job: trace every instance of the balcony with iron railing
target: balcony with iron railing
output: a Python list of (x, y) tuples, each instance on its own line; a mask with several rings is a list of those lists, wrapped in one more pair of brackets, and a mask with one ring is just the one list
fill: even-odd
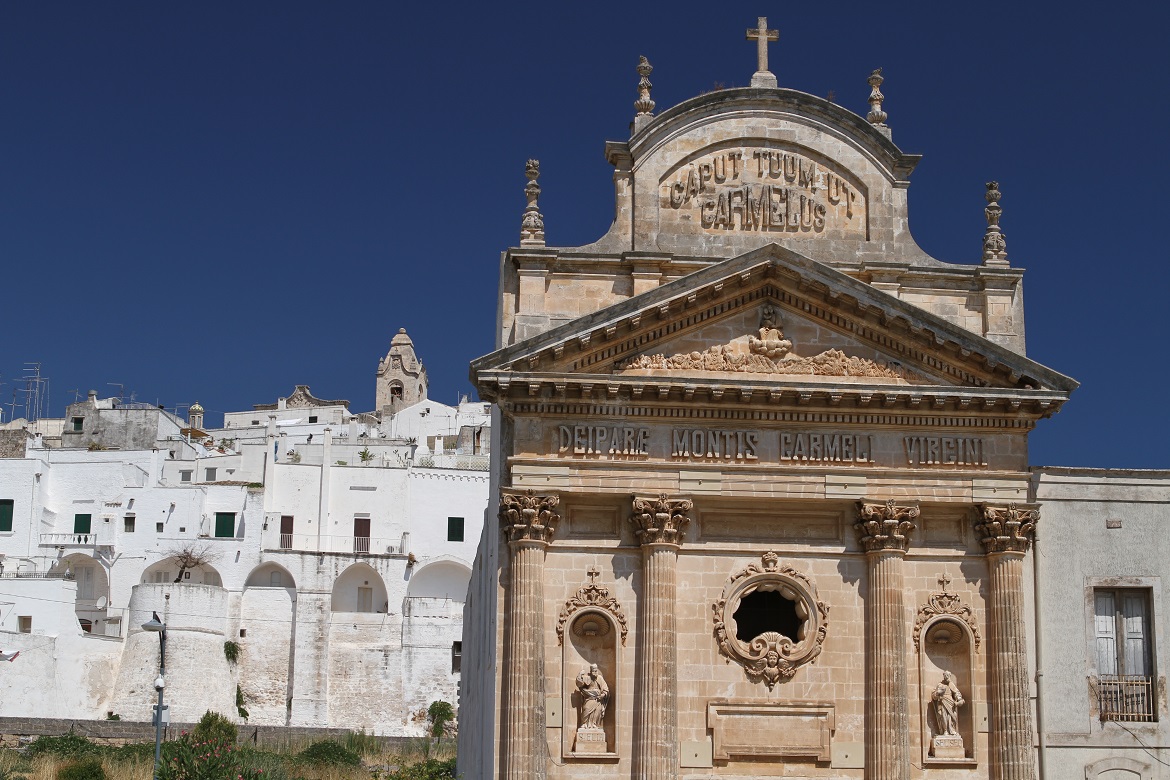
[(1097, 681), (1097, 689), (1099, 713), (1102, 721), (1122, 721), (1153, 722), (1157, 720), (1157, 693), (1154, 678), (1140, 675), (1100, 675)]

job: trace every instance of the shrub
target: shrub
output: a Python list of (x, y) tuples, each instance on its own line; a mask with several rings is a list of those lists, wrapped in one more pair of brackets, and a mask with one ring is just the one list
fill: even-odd
[(241, 687), (237, 683), (236, 690), (236, 704), (239, 717), (246, 721), (249, 717), (249, 713), (245, 706), (245, 699)]
[(239, 780), (260, 780), (261, 774), (258, 770), (245, 766), (242, 754), (233, 744), (222, 739), (204, 740), (196, 739), (193, 734), (183, 734), (178, 741), (164, 744), (162, 761), (158, 773), (158, 780), (225, 780), (230, 777)]
[(444, 732), (444, 728), (447, 723), (453, 720), (455, 715), (453, 706), (447, 702), (439, 700), (431, 703), (427, 711), (427, 719), (431, 726), (431, 735), (440, 740)]
[(240, 649), (239, 643), (230, 640), (224, 642), (224, 654), (229, 663), (236, 663), (238, 660)]
[(455, 777), (455, 758), (443, 761), (432, 759), (428, 759), (422, 762), (403, 766), (394, 771), (384, 775), (385, 780), (448, 780)]
[(237, 726), (221, 714), (207, 710), (190, 735), (194, 742), (218, 742), (235, 745), (238, 733)]
[(60, 758), (76, 759), (80, 758), (99, 757), (104, 752), (102, 746), (92, 743), (88, 738), (70, 733), (59, 736), (42, 736), (35, 741), (27, 748), (26, 755), (33, 757), (43, 755), (49, 755)]
[(57, 780), (107, 780), (107, 778), (100, 759), (90, 758), (82, 761), (67, 764), (58, 770), (56, 776)]
[(379, 739), (375, 736), (371, 734), (367, 734), (363, 730), (356, 732), (350, 732), (346, 737), (344, 746), (349, 750), (362, 756), (371, 756), (380, 754), (382, 751), (382, 745)]
[(313, 743), (298, 754), (298, 760), (304, 763), (332, 765), (337, 766), (360, 766), (361, 760), (359, 755), (337, 742), (328, 740)]

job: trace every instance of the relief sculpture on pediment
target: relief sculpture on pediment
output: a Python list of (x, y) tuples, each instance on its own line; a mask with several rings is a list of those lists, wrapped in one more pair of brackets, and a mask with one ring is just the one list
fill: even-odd
[(906, 381), (920, 380), (916, 374), (899, 365), (880, 363), (872, 359), (848, 355), (837, 349), (829, 349), (809, 357), (802, 357), (792, 354), (793, 342), (784, 335), (779, 316), (772, 306), (766, 304), (762, 309), (758, 334), (748, 334), (746, 352), (738, 340), (728, 344), (714, 345), (702, 351), (695, 350), (673, 354), (641, 355), (616, 363), (615, 372), (638, 370), (672, 370), (820, 376), (860, 377)]

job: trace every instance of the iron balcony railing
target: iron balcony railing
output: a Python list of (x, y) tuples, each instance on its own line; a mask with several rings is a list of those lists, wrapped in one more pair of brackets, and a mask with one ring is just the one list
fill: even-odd
[(1102, 721), (1129, 721), (1152, 722), (1157, 719), (1156, 704), (1157, 700), (1154, 679), (1150, 677), (1133, 675), (1101, 675), (1098, 680), (1098, 694), (1100, 717)]

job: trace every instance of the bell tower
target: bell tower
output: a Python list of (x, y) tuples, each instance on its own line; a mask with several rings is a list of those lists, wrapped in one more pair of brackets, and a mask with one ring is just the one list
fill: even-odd
[(388, 353), (379, 363), (376, 376), (376, 409), (379, 414), (392, 414), (427, 398), (428, 381), (425, 368), (417, 357), (414, 348), (413, 342), (403, 327), (393, 338)]

